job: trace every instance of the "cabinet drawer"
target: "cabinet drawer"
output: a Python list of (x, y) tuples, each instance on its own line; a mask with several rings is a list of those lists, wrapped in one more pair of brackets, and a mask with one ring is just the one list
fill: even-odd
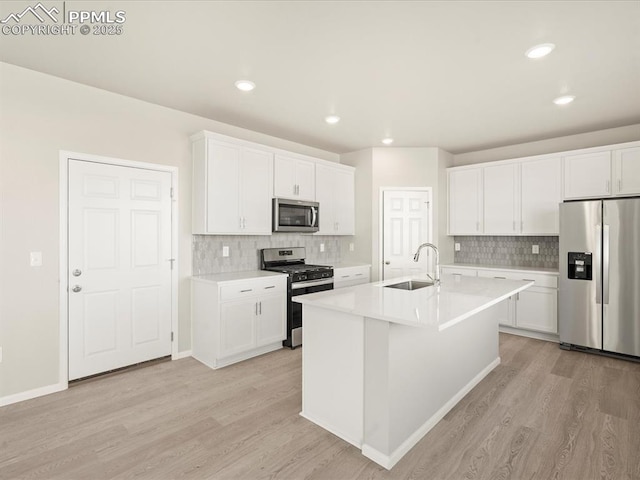
[(440, 272), (444, 275), (449, 274), (455, 275), (470, 276), (478, 276), (477, 270), (473, 269), (464, 268), (446, 267), (442, 267)]
[(535, 286), (540, 287), (557, 288), (557, 277), (553, 275), (547, 275), (535, 273), (527, 273), (497, 270), (479, 270), (477, 276), (491, 278), (501, 278), (515, 280), (527, 280), (535, 282)]
[(239, 282), (220, 286), (220, 300), (222, 301), (247, 297), (269, 293), (286, 292), (286, 277), (275, 277), (271, 278), (255, 279), (244, 282)]

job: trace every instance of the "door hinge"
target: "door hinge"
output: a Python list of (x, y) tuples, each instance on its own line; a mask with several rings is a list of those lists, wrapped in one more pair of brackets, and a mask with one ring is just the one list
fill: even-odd
[(172, 186), (170, 189), (170, 198), (172, 198), (173, 200), (174, 196), (174, 189)]
[(171, 342), (175, 341), (174, 340), (174, 332), (171, 332)]

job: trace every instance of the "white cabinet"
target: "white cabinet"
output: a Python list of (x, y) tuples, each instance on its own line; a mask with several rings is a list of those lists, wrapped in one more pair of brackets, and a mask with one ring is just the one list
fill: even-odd
[(257, 272), (255, 277), (245, 277), (240, 273), (235, 273), (196, 277), (192, 278), (192, 314), (193, 336), (192, 355), (197, 359), (212, 368), (217, 368), (281, 348), (282, 342), (286, 337), (286, 309), (287, 295), (286, 290), (287, 276)]
[(520, 232), (520, 217), (519, 165), (515, 163), (497, 165), (483, 168), (484, 227), (484, 234), (495, 235), (514, 235)]
[(614, 181), (613, 190), (616, 195), (631, 195), (640, 194), (640, 147), (634, 147), (630, 148), (620, 149), (613, 151), (614, 169)]
[(483, 230), (482, 221), (483, 205), (482, 172), (482, 168), (463, 168), (465, 169), (449, 170), (448, 175), (449, 202), (448, 231), (449, 235), (473, 235), (482, 234)]
[(490, 278), (535, 281), (534, 285), (510, 298), (508, 302), (504, 302), (499, 319), (499, 323), (506, 326), (546, 333), (557, 334), (557, 276), (537, 273), (525, 273), (503, 270), (484, 269), (478, 271), (478, 276)]
[(353, 235), (355, 231), (355, 211), (354, 168), (346, 166), (333, 166), (317, 163), (315, 175), (316, 187), (316, 199), (319, 203), (319, 228), (318, 235)]
[(611, 187), (611, 151), (605, 151), (563, 156), (564, 172), (564, 197), (568, 199), (598, 197), (603, 197), (610, 196), (612, 192)]
[(195, 139), (193, 143), (193, 177), (192, 232), (198, 234), (227, 234), (260, 235), (271, 234), (271, 213), (273, 154), (268, 151), (213, 139), (205, 135)]
[(276, 153), (274, 163), (273, 191), (274, 197), (302, 200), (315, 201), (315, 165), (313, 161), (303, 159), (291, 156)]
[(552, 157), (538, 160), (524, 161), (520, 164), (521, 174), (521, 216), (520, 233), (526, 235), (559, 235), (559, 205), (562, 201), (562, 186), (561, 182), (562, 174), (560, 157)]
[(370, 282), (370, 265), (360, 265), (362, 266), (340, 267), (334, 267), (334, 289), (349, 287), (361, 284), (365, 284)]

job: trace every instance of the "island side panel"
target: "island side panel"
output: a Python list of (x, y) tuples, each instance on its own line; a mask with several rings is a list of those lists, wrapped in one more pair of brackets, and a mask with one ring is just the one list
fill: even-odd
[(359, 448), (362, 444), (363, 432), (363, 368), (364, 344), (363, 340), (364, 324), (363, 317), (304, 304), (303, 309), (304, 324), (303, 329), (302, 358), (303, 365), (302, 392), (302, 416)]
[[(385, 352), (381, 346), (385, 339), (372, 340), (369, 330), (377, 331), (381, 338), (385, 336), (382, 327), (373, 324), (378, 321), (368, 319), (366, 324), (365, 371), (378, 368), (385, 360), (375, 356), (385, 356), (388, 369), (386, 377), (366, 374), (365, 391), (365, 433), (363, 453), (376, 462), (389, 469), (421, 439), (458, 401), (499, 363), (497, 311), (494, 306), (440, 332), (430, 328), (415, 328), (391, 323), (387, 336), (388, 347)], [(369, 404), (381, 403), (381, 398), (387, 401), (388, 418), (386, 425), (382, 425), (379, 417)], [(369, 345), (375, 346), (375, 351), (369, 351)], [(375, 410), (382, 410), (382, 406), (378, 405)], [(386, 390), (386, 396), (380, 396)]]

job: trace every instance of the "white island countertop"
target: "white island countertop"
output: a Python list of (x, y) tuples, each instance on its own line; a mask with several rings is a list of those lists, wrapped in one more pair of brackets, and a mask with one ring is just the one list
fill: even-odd
[(385, 286), (409, 280), (425, 281), (425, 277), (403, 277), (341, 289), (331, 290), (294, 297), (293, 301), (306, 305), (314, 306), (409, 326), (435, 328), (442, 331), (469, 317), (498, 303), (515, 294), (532, 286), (534, 282), (530, 281), (508, 280), (448, 275), (443, 275), (439, 287), (432, 286), (410, 291)]

